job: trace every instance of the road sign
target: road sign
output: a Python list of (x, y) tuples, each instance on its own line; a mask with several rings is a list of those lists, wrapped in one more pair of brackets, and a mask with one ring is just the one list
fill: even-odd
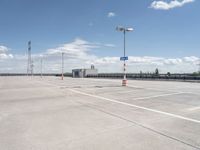
[(120, 57), (120, 61), (123, 61), (128, 60), (128, 57)]

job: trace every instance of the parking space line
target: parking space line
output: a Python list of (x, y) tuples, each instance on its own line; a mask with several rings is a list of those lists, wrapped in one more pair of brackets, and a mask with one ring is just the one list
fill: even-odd
[(119, 91), (118, 94), (124, 94), (134, 92), (136, 92), (136, 90), (127, 90), (125, 91)]
[(193, 111), (200, 110), (200, 106), (198, 107), (193, 107), (188, 109), (189, 111)]
[(126, 87), (139, 88), (149, 90), (157, 91), (164, 92), (164, 91), (167, 92), (165, 91), (170, 92), (175, 92), (172, 90), (167, 89), (163, 89), (153, 88), (145, 87), (135, 86), (129, 85)]
[(175, 95), (183, 94), (186, 92), (176, 92), (178, 93), (173, 93), (163, 94), (151, 96), (145, 97), (134, 98), (134, 100), (141, 100), (154, 98), (163, 97)]
[(87, 96), (92, 97), (99, 99), (100, 99), (111, 102), (116, 103), (127, 106), (136, 108), (152, 112), (168, 116), (175, 118), (181, 119), (182, 120), (189, 121), (191, 122), (200, 124), (200, 120), (196, 120), (196, 119), (189, 118), (174, 114), (166, 112), (153, 109), (149, 108), (136, 105), (124, 102), (119, 101), (112, 99), (111, 99), (104, 97), (90, 94), (83, 92), (78, 91), (78, 90), (71, 89), (69, 90), (75, 93)]
[[(133, 98), (133, 100), (141, 100), (154, 98), (163, 97), (176, 95), (183, 94), (187, 94), (184, 92), (178, 92), (174, 93), (169, 93), (157, 95), (150, 96), (144, 97)], [(135, 91), (133, 90), (129, 91), (118, 92), (118, 94), (125, 94), (130, 93)]]

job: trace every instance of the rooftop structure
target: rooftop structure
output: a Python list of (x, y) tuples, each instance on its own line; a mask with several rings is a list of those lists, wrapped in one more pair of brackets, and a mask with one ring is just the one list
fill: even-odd
[(72, 77), (75, 78), (84, 78), (88, 76), (86, 75), (98, 75), (98, 71), (99, 70), (95, 69), (94, 64), (93, 66), (92, 64), (90, 69), (73, 69), (72, 72)]

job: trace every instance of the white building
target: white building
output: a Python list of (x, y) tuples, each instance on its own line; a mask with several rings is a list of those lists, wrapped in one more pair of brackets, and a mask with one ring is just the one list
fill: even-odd
[(88, 76), (86, 75), (98, 75), (98, 70), (94, 68), (94, 65), (92, 65), (90, 69), (73, 69), (72, 72), (72, 77), (75, 78), (83, 78)]

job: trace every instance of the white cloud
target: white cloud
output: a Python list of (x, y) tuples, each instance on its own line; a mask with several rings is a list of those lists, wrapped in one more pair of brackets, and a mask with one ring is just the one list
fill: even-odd
[(11, 54), (7, 54), (3, 53), (5, 54), (0, 54), (0, 59), (8, 59), (13, 58), (13, 55)]
[[(130, 65), (140, 64), (141, 65), (153, 65), (151, 64), (156, 65), (177, 65), (182, 63), (184, 59), (183, 57), (183, 59), (179, 58), (173, 59), (168, 58), (156, 57), (145, 56), (141, 57), (129, 56), (129, 59), (127, 63)], [(93, 63), (96, 64), (108, 64), (106, 65), (111, 64), (118, 63), (119, 61), (119, 57), (102, 57), (104, 58), (99, 58), (94, 61)], [(189, 63), (194, 61), (191, 60), (190, 62), (188, 61)], [(188, 57), (188, 59), (191, 58), (191, 57)], [(191, 56), (193, 57), (195, 56)]]
[(163, 63), (167, 65), (178, 65), (184, 62), (183, 61), (183, 60), (179, 58), (175, 58), (177, 59), (165, 59)]
[(111, 44), (104, 44), (105, 47), (115, 48), (116, 46), (117, 45)]
[(119, 62), (119, 57), (100, 57), (102, 58), (98, 58), (94, 60), (89, 60), (85, 63), (89, 64), (104, 65), (115, 64)]
[(76, 39), (71, 43), (65, 44), (64, 44), (56, 48), (50, 49), (47, 50), (46, 55), (60, 55), (63, 51), (66, 56), (66, 57), (70, 58), (81, 59), (87, 59), (89, 54), (88, 53), (93, 49), (99, 48), (100, 46), (96, 44), (88, 42), (79, 38), (78, 38)]
[(12, 54), (8, 54), (9, 49), (5, 46), (1, 46), (0, 44), (0, 60), (3, 60), (13, 58), (13, 55)]
[(108, 18), (115, 17), (117, 15), (113, 12), (109, 12), (107, 15)]
[(186, 4), (194, 2), (196, 0), (172, 0), (169, 2), (161, 1), (161, 0), (159, 1), (153, 1), (151, 4), (150, 8), (156, 9), (159, 10), (167, 10), (172, 9), (177, 7), (181, 7), (185, 5)]
[[(46, 50), (42, 53), (38, 53), (36, 54), (32, 53), (32, 59), (34, 63), (34, 72), (40, 72), (40, 62), (41, 56), (43, 59), (44, 67), (44, 72), (52, 73), (59, 73), (61, 69), (61, 53), (64, 52), (65, 63), (66, 67), (65, 67), (68, 72), (72, 69), (75, 68), (85, 68), (90, 67), (91, 63), (87, 63), (90, 61), (93, 61), (100, 58), (92, 53), (93, 50), (103, 48), (103, 49), (108, 48), (112, 48), (116, 46), (112, 44), (96, 43), (89, 42), (85, 40), (78, 38), (75, 39), (75, 40), (69, 43), (63, 44), (57, 47)], [(14, 55), (12, 60), (8, 60), (5, 62), (0, 64), (0, 72), (8, 72), (6, 71), (13, 72), (26, 72), (27, 59), (27, 55), (17, 54), (15, 55)], [(8, 68), (13, 68), (11, 69), (6, 69)]]
[(184, 62), (191, 63), (195, 65), (196, 63), (196, 65), (199, 64), (199, 60), (200, 60), (198, 57), (192, 56), (190, 57), (184, 57), (183, 60)]
[[(197, 70), (197, 65), (199, 61), (199, 58), (194, 56), (179, 58), (171, 58), (155, 57), (145, 56), (141, 57), (129, 56), (129, 60), (127, 62), (128, 72), (138, 72), (141, 70), (144, 72), (151, 72), (155, 70), (155, 68), (159, 68), (161, 71), (161, 72), (165, 73), (169, 71), (172, 72), (177, 73), (193, 72)], [(119, 72), (121, 71), (123, 66), (122, 62), (119, 61), (119, 57), (101, 57), (103, 58), (98, 58), (92, 61), (88, 61), (87, 63), (89, 64), (93, 64), (97, 65), (97, 67), (103, 70), (108, 69), (105, 71), (110, 72)]]
[(2, 53), (6, 53), (8, 50), (8, 48), (4, 46), (0, 46), (0, 55)]
[[(116, 56), (114, 57), (107, 56), (103, 57), (98, 56), (94, 54), (93, 50), (98, 49), (98, 50), (105, 49), (106, 46), (111, 48), (115, 45), (110, 44), (94, 43), (78, 38), (73, 41), (69, 43), (63, 44), (55, 48), (52, 48), (44, 51), (44, 53), (36, 54), (32, 54), (32, 58), (34, 62), (34, 73), (40, 73), (40, 60), (43, 55), (43, 72), (48, 73), (61, 73), (61, 53), (64, 52), (65, 64), (65, 72), (71, 72), (72, 69), (77, 68), (88, 68), (93, 63), (98, 70), (99, 68), (99, 72), (122, 72), (123, 68), (123, 62), (121, 62), (119, 57)], [(144, 72), (153, 72), (158, 67), (161, 73), (171, 72), (182, 73), (193, 72), (197, 71), (198, 67), (199, 59), (198, 57), (192, 56), (177, 58), (154, 57), (148, 56), (129, 56), (129, 60), (127, 62), (127, 71), (130, 72), (137, 73), (141, 71)], [(21, 73), (21, 72), (25, 73), (27, 65), (27, 56), (18, 54), (13, 56), (10, 54), (8, 54), (8, 48), (0, 46), (0, 54), (11, 55), (12, 59), (4, 59), (0, 64), (0, 72), (12, 72)]]

